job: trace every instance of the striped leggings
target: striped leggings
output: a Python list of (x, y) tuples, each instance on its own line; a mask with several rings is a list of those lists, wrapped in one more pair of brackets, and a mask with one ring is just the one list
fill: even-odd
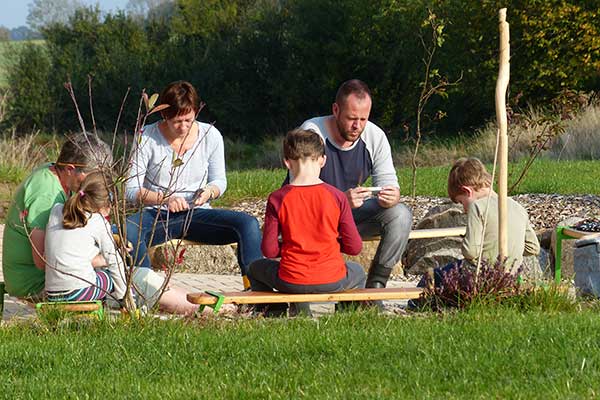
[(113, 282), (108, 272), (104, 270), (96, 270), (96, 284), (94, 285), (68, 292), (47, 292), (48, 301), (82, 301), (101, 300), (105, 298), (107, 294), (113, 292)]

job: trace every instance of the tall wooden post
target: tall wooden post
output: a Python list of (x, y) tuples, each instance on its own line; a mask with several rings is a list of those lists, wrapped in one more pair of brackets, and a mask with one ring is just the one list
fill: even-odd
[(507, 121), (506, 108), (506, 94), (508, 86), (510, 73), (510, 66), (509, 59), (510, 55), (509, 40), (509, 25), (506, 21), (506, 8), (499, 9), (499, 31), (500, 35), (499, 46), (499, 72), (496, 87), (495, 98), (499, 140), (498, 157), (499, 168), (498, 177), (498, 203), (499, 233), (498, 237), (499, 243), (499, 256), (500, 260), (505, 260), (508, 253), (507, 249), (508, 245), (507, 228), (508, 224), (507, 201), (508, 151)]

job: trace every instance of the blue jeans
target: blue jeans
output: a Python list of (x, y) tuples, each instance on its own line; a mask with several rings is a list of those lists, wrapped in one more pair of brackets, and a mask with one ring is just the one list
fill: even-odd
[(365, 274), (363, 269), (359, 264), (352, 262), (346, 262), (346, 276), (339, 281), (325, 284), (318, 284), (306, 285), (289, 283), (280, 279), (278, 274), (280, 265), (279, 261), (268, 259), (264, 259), (256, 262), (251, 265), (249, 271), (249, 277), (253, 291), (272, 291), (276, 289), (281, 292), (286, 293), (306, 294), (315, 293), (330, 293), (359, 288), (364, 288), (365, 280)]
[[(451, 271), (456, 268), (462, 268), (463, 259), (452, 262), (449, 263), (443, 267), (439, 268), (435, 268), (433, 271), (434, 275), (434, 287), (438, 288), (442, 286), (443, 280), (445, 275)], [(426, 275), (425, 277), (424, 275), (416, 286), (422, 288), (426, 287), (427, 281)]]
[(365, 201), (361, 207), (352, 210), (353, 217), (360, 235), (363, 239), (381, 236), (377, 250), (369, 268), (369, 272), (366, 283), (366, 287), (377, 287), (376, 283), (385, 286), (394, 266), (400, 261), (407, 245), (412, 223), (412, 212), (405, 204), (398, 204), (390, 208), (382, 208), (376, 199), (370, 199)]
[[(357, 289), (364, 288), (366, 278), (363, 268), (358, 264), (350, 261), (346, 262), (346, 276), (339, 281), (325, 284), (318, 284), (306, 285), (289, 283), (280, 279), (278, 274), (280, 265), (279, 261), (271, 259), (262, 259), (251, 264), (248, 276), (250, 280), (252, 291), (267, 291), (271, 292), (275, 289), (280, 292), (285, 293), (307, 294), (312, 293), (330, 293), (353, 289)], [(284, 315), (288, 307), (287, 303), (281, 303), (279, 304), (259, 304), (255, 305), (255, 310), (259, 312), (264, 312), (268, 316), (279, 316)], [(310, 308), (310, 303), (293, 303), (293, 314), (303, 313), (308, 316), (312, 316)]]
[(206, 244), (219, 245), (237, 243), (237, 257), (242, 275), (246, 275), (249, 264), (262, 257), (260, 246), (262, 237), (258, 221), (253, 217), (245, 213), (230, 210), (197, 208), (192, 210), (174, 213), (153, 208), (147, 208), (127, 218), (127, 238), (133, 245), (132, 257), (134, 258), (134, 265), (145, 268), (152, 267), (147, 252), (148, 247), (164, 243), (169, 240), (179, 238)]

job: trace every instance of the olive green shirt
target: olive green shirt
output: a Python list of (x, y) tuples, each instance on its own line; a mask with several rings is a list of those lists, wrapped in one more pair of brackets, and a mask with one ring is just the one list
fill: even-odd
[(4, 232), (2, 247), (2, 260), (4, 280), (7, 292), (13, 296), (22, 297), (36, 296), (43, 292), (45, 279), (45, 272), (35, 266), (29, 235), (34, 228), (45, 230), (52, 207), (57, 203), (65, 203), (66, 195), (57, 177), (49, 170), (50, 164), (46, 164), (35, 169), (18, 188), (11, 204), (8, 210)]
[[(481, 246), (483, 246), (482, 260), (495, 262), (498, 255), (498, 197), (496, 193), (492, 192), (489, 202), (489, 211), (484, 233), (484, 222), (488, 200), (487, 196), (471, 203), (468, 208), (466, 233), (462, 243), (462, 255), (471, 263), (476, 264), (478, 259)], [(522, 265), (523, 255), (538, 255), (540, 250), (540, 245), (536, 235), (530, 223), (527, 212), (522, 206), (509, 197), (507, 202), (508, 214), (508, 232), (507, 266), (513, 269)]]

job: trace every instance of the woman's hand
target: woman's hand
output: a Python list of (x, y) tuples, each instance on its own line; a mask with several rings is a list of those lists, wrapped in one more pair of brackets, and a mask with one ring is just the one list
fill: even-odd
[(193, 204), (195, 205), (193, 206), (200, 206), (211, 200), (213, 197), (211, 189), (207, 187), (206, 189), (202, 190), (199, 194), (194, 200)]
[(189, 209), (189, 205), (187, 201), (183, 198), (178, 196), (170, 196), (167, 201), (166, 204), (170, 212), (178, 212), (185, 211)]

